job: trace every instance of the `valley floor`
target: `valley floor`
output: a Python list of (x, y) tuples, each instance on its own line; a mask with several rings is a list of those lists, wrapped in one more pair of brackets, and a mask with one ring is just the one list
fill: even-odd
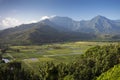
[(15, 51), (8, 50), (6, 54), (3, 55), (3, 58), (6, 58), (12, 61), (13, 60), (17, 60), (21, 61), (26, 64), (32, 67), (34, 63), (35, 64), (38, 64), (42, 62), (52, 61), (56, 63), (61, 62), (67, 63), (72, 61), (76, 59), (79, 55), (84, 54), (86, 50), (94, 46), (101, 45), (99, 46), (114, 44), (119, 44), (116, 42), (81, 42), (77, 41), (79, 42), (75, 42), (61, 43), (48, 44), (44, 45), (35, 45), (31, 46), (33, 45), (27, 46), (10, 46), (10, 48), (15, 49), (19, 49), (19, 52), (15, 52)]
[[(95, 68), (100, 69), (100, 65), (102, 68), (101, 61), (101, 59), (103, 63), (102, 64), (107, 64), (105, 65), (104, 66), (103, 71), (99, 73), (99, 69), (97, 73), (95, 73), (95, 72), (91, 74), (99, 74), (99, 75), (103, 72), (110, 68), (117, 63), (112, 64), (112, 66), (110, 64), (111, 64), (111, 60), (109, 63), (109, 59), (110, 59), (113, 57), (115, 57), (119, 55), (117, 51), (119, 51), (119, 43), (117, 42), (83, 42), (77, 41), (79, 42), (74, 42), (60, 43), (48, 44), (42, 45), (38, 45), (20, 46), (10, 46), (10, 50), (7, 50), (5, 54), (3, 54), (3, 58), (6, 59), (10, 60), (10, 62), (19, 61), (22, 63), (22, 68), (26, 69), (24, 70), (29, 70), (33, 71), (36, 75), (40, 75), (39, 74), (45, 77), (45, 76), (40, 73), (40, 70), (44, 70), (42, 71), (47, 73), (44, 74), (50, 73), (46, 71), (45, 70), (43, 66), (45, 66), (46, 69), (48, 69), (48, 71), (52, 69), (55, 70), (54, 67), (58, 68), (57, 69), (61, 68), (64, 70), (64, 68), (70, 68), (71, 69), (67, 69), (69, 72), (67, 74), (70, 72), (69, 70), (73, 69), (77, 70), (78, 68), (76, 67), (80, 67), (82, 69), (81, 67), (84, 67), (85, 69), (85, 71), (92, 72), (87, 69), (94, 70), (95, 70)], [(73, 75), (70, 75), (64, 76), (65, 79), (63, 80), (73, 80), (75, 79), (69, 79), (69, 77), (78, 76), (73, 73), (69, 73)], [(83, 77), (84, 75), (83, 73), (86, 73), (85, 75), (88, 75), (83, 69), (82, 75)], [(96, 78), (96, 76), (93, 76), (89, 78)], [(83, 79), (79, 77), (78, 79)], [(70, 67), (66, 66), (69, 65)], [(78, 74), (77, 72), (74, 73)], [(114, 59), (114, 58), (112, 59), (113, 61)], [(92, 68), (93, 65), (94, 68)], [(112, 49), (113, 46), (113, 51)], [(99, 66), (97, 67), (98, 64)], [(51, 68), (49, 67), (52, 66)], [(108, 52), (107, 50), (108, 48)], [(114, 56), (115, 54), (116, 56)], [(63, 68), (61, 67), (65, 67)], [(47, 77), (49, 77), (48, 75)], [(88, 78), (87, 76), (86, 78)], [(50, 80), (52, 80), (51, 78)], [(17, 50), (19, 51), (16, 51)], [(116, 53), (113, 53), (114, 52)], [(105, 59), (106, 58), (108, 59)]]

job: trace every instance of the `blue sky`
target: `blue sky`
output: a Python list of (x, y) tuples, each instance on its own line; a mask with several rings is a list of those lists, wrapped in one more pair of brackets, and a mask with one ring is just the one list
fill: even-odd
[[(6, 22), (4, 21), (9, 21), (10, 19), (14, 21), (16, 20), (16, 24), (19, 23), (19, 20), (22, 24), (23, 22), (36, 21), (34, 20), (39, 21), (42, 16), (51, 16), (55, 15), (60, 16), (65, 16), (70, 17), (75, 20), (88, 20), (98, 15), (101, 15), (107, 17), (111, 19), (120, 19), (120, 0), (0, 0), (0, 21), (1, 21), (0, 25), (1, 25)], [(6, 25), (7, 26), (10, 24)], [(12, 26), (11, 24), (10, 26)]]

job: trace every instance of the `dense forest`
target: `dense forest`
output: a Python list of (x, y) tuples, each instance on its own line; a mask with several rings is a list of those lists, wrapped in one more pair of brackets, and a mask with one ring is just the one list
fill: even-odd
[(77, 57), (75, 61), (67, 63), (68, 64), (62, 63), (56, 64), (52, 62), (46, 62), (42, 64), (39, 65), (39, 73), (37, 74), (36, 75), (33, 71), (27, 70), (21, 67), (21, 62), (14, 61), (9, 63), (5, 63), (2, 61), (1, 60), (0, 69), (0, 80), (98, 80), (106, 80), (104, 79), (100, 79), (98, 78), (101, 74), (109, 70), (116, 65), (120, 63), (120, 45), (109, 45), (105, 46), (96, 46), (89, 49), (83, 54)]

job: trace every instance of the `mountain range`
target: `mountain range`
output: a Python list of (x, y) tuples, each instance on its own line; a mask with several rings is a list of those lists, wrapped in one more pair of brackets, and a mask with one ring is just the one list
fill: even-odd
[(68, 41), (85, 40), (104, 40), (119, 40), (120, 38), (120, 20), (111, 20), (103, 16), (98, 15), (90, 20), (88, 20), (76, 21), (68, 17), (63, 17), (57, 16), (51, 17), (47, 19), (42, 20), (36, 23), (27, 24), (23, 24), (12, 28), (5, 29), (0, 31), (0, 41), (1, 43), (16, 44), (40, 44), (44, 43), (59, 42)]

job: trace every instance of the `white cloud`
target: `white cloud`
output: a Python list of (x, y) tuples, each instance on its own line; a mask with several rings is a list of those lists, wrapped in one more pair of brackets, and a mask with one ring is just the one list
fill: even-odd
[(40, 21), (41, 20), (50, 19), (56, 16), (57, 15), (54, 15), (50, 16), (45, 16), (41, 17)]
[(34, 23), (39, 22), (35, 20), (31, 20), (33, 21), (30, 21), (30, 23)]
[(41, 20), (49, 19), (51, 17), (47, 16), (43, 16), (42, 18), (41, 16)]
[(7, 17), (5, 18), (0, 20), (0, 30), (3, 29), (4, 29), (17, 26), (23, 24), (27, 24), (39, 22), (37, 20), (23, 21), (21, 21), (15, 18)]
[(35, 20), (30, 20), (32, 21), (28, 21), (23, 24), (26, 24), (33, 23), (37, 23), (39, 21)]
[[(9, 17), (3, 18), (1, 15), (0, 17), (0, 29), (3, 29), (17, 26), (21, 24), (26, 24), (35, 23), (39, 21), (40, 20), (33, 20), (25, 21), (21, 21), (15, 18)], [(42, 20), (43, 20), (52, 18), (56, 16), (57, 15), (52, 15), (54, 16), (44, 16), (39, 19)]]
[(1, 26), (3, 26), (5, 28), (13, 27), (19, 25), (23, 23), (21, 22), (17, 19), (16, 18), (6, 17), (8, 18), (3, 18), (5, 19), (1, 20), (1, 24), (0, 22)]

